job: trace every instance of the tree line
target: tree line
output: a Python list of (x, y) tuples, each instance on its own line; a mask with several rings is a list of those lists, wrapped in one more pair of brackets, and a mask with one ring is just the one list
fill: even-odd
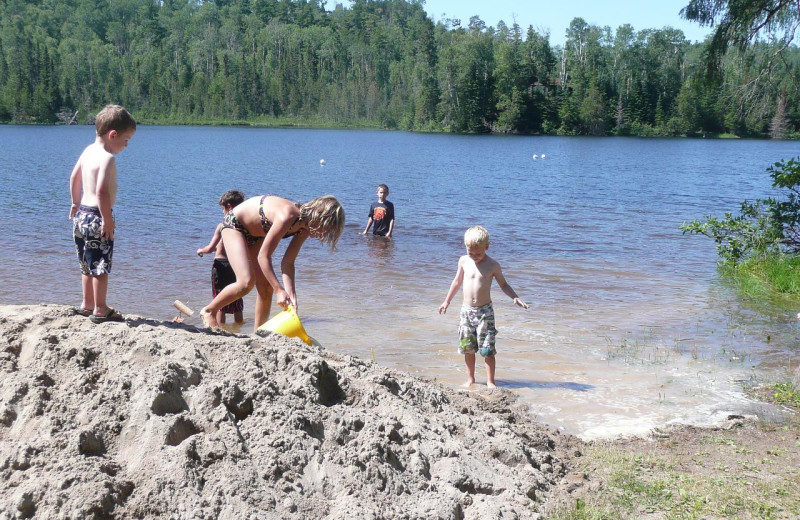
[(0, 0), (0, 122), (50, 123), (87, 120), (106, 103), (122, 103), (141, 121), (176, 123), (248, 122), (257, 124), (294, 123), (339, 126), (364, 126), (424, 131), (581, 135), (689, 135), (716, 134), (784, 138), (800, 135), (800, 48), (780, 48), (780, 42), (759, 41), (741, 52), (725, 54), (717, 74), (709, 75), (703, 63), (710, 42), (690, 43), (681, 31), (673, 28), (634, 30), (633, 26), (598, 27), (576, 17), (569, 25), (564, 46), (550, 46), (548, 34), (501, 21), (493, 28), (474, 16), (467, 22), (451, 19), (434, 23), (424, 10), (424, 0), (353, 0), (348, 8), (338, 4), (330, 11), (323, 0)]

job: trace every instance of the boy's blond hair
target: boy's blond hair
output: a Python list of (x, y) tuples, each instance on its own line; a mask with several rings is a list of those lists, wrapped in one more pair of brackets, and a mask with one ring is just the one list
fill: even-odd
[(485, 246), (489, 244), (489, 233), (483, 226), (472, 226), (466, 230), (464, 237), (464, 242), (466, 247)]
[(333, 195), (326, 195), (314, 199), (300, 206), (301, 219), (309, 223), (310, 227), (320, 228), (325, 231), (320, 241), (329, 244), (331, 249), (335, 249), (336, 244), (344, 229), (345, 221), (345, 212), (340, 202)]
[(98, 136), (103, 136), (113, 129), (119, 132), (124, 132), (132, 129), (135, 130), (137, 125), (131, 114), (123, 107), (119, 105), (106, 105), (95, 117), (96, 132)]

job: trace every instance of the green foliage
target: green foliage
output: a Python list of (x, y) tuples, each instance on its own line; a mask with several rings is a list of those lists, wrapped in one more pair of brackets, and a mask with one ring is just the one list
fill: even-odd
[(800, 256), (777, 253), (759, 257), (751, 257), (738, 264), (722, 264), (722, 272), (725, 276), (734, 281), (740, 293), (759, 301), (782, 299), (795, 303), (800, 297)]
[(744, 258), (753, 255), (764, 255), (774, 250), (780, 244), (780, 234), (764, 209), (762, 201), (753, 203), (745, 201), (741, 205), (741, 213), (737, 215), (727, 211), (722, 219), (710, 216), (706, 216), (704, 221), (695, 220), (682, 224), (680, 228), (684, 234), (701, 234), (713, 239), (716, 244), (719, 257), (725, 262), (737, 263)]
[(703, 221), (694, 220), (679, 226), (684, 234), (702, 234), (715, 240), (720, 259), (726, 263), (736, 264), (745, 259), (779, 255), (784, 252), (792, 254), (800, 251), (800, 191), (800, 162), (792, 159), (776, 163), (767, 169), (773, 180), (773, 187), (788, 192), (785, 200), (777, 200), (773, 198), (751, 202), (742, 202), (739, 215), (729, 212), (721, 219), (707, 215)]
[(789, 45), (793, 41), (800, 15), (795, 0), (690, 0), (688, 4), (680, 13), (687, 19), (697, 22), (704, 26), (716, 26), (708, 46), (707, 66), (712, 74), (719, 74), (723, 61), (730, 46), (743, 51), (756, 37), (777, 40), (782, 48)]
[(769, 78), (753, 93), (743, 87), (777, 50), (773, 43), (752, 47), (745, 56), (723, 60), (723, 77), (708, 81), (700, 68), (706, 44), (690, 44), (681, 31), (669, 28), (635, 31), (627, 24), (614, 31), (576, 18), (568, 26), (565, 46), (551, 47), (548, 34), (499, 20), (494, 28), (475, 16), (464, 26), (449, 20), (435, 24), (417, 0), (354, 0), (347, 9), (339, 3), (329, 12), (324, 1), (280, 0), (155, 1), (151, 0), (0, 0), (0, 122), (52, 123), (78, 111), (82, 123), (107, 102), (122, 103), (142, 119), (198, 124), (235, 120), (268, 124), (290, 120), (426, 131), (644, 135), (693, 135), (724, 132), (785, 138), (800, 135), (800, 90), (795, 87), (800, 66), (800, 49), (787, 48), (780, 63), (772, 63)]
[(783, 404), (787, 404), (796, 408), (800, 408), (800, 388), (795, 387), (792, 383), (777, 383), (773, 386), (775, 391), (774, 396), (776, 402)]
[(794, 253), (800, 252), (800, 162), (793, 158), (786, 161), (779, 162), (767, 169), (773, 180), (773, 187), (787, 191), (786, 199), (780, 201), (769, 198), (768, 203), (771, 209), (773, 219), (781, 229), (782, 241), (787, 250)]

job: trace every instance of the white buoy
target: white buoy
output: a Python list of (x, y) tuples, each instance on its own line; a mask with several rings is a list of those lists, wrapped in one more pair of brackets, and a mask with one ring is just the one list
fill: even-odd
[(531, 156), (533, 157), (532, 158), (535, 160), (539, 157), (537, 156), (539, 155), (535, 154)]
[(546, 155), (544, 154), (542, 154), (541, 157), (543, 159), (545, 159)]
[(323, 166), (326, 164), (326, 161), (323, 159), (320, 160), (320, 165)]

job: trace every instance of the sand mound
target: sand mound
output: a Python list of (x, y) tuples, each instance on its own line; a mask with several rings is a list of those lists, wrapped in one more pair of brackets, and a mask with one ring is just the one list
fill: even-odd
[(516, 409), (511, 394), (497, 391), (488, 398), (448, 389), (411, 375), (312, 348), (282, 336), (262, 337), (212, 333), (188, 326), (133, 317), (125, 323), (94, 324), (64, 306), (0, 306), (0, 518), (130, 518), (273, 519), (535, 518), (546, 493), (566, 472), (558, 451), (559, 437)]

